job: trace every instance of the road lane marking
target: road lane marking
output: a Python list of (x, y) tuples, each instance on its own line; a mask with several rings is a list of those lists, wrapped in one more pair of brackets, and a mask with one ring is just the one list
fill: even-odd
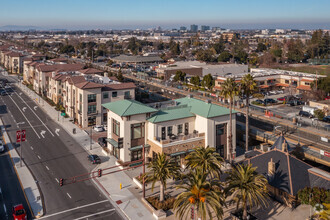
[(105, 213), (110, 212), (116, 210), (114, 209), (111, 209), (103, 211), (96, 213), (92, 214), (78, 218), (72, 220), (77, 220), (86, 219), (93, 216)]
[(60, 129), (56, 129), (55, 131), (56, 135), (60, 136), (59, 135), (59, 133)]
[(72, 198), (68, 192), (67, 194), (70, 199)]
[[(102, 203), (106, 202), (110, 202), (107, 200), (101, 200), (103, 201), (99, 201), (94, 203), (87, 204), (82, 206), (79, 206), (74, 208), (59, 212), (44, 216), (39, 218), (40, 219), (42, 219), (50, 217), (61, 214), (75, 210), (83, 208), (90, 206), (91, 206)], [(55, 179), (57, 180), (56, 177)]]
[(45, 138), (44, 135), (46, 132), (47, 131), (42, 130), (41, 133), (40, 133), (43, 138)]
[(53, 137), (54, 135), (50, 130), (44, 123), (36, 113), (35, 114), (36, 108), (37, 107), (39, 106), (34, 106), (34, 110), (35, 110), (34, 112), (32, 109), (21, 96), (18, 95), (16, 91), (15, 92), (15, 93), (27, 106), (35, 115), (41, 122), (52, 135)]
[(47, 170), (49, 170), (48, 166), (45, 166)]
[(36, 156), (40, 159), (42, 158), (38, 155)]
[(3, 204), (4, 210), (7, 216), (7, 210), (5, 204)]
[(57, 182), (58, 184), (59, 182), (59, 181), (56, 177), (55, 179)]
[(33, 148), (34, 147), (30, 146), (31, 150), (33, 150)]
[[(40, 136), (39, 135), (34, 128), (30, 122), (27, 118), (23, 113), (22, 111), (17, 104), (13, 99), (13, 98), (9, 96), (10, 98), (13, 102), (24, 117), (26, 119), (30, 126), (34, 131), (39, 139), (40, 139)], [(14, 116), (12, 115), (11, 115), (12, 117)], [(6, 92), (8, 95), (7, 91)]]

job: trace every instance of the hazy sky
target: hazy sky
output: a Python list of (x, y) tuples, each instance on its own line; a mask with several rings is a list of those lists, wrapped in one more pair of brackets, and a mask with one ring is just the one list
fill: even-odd
[(160, 26), (164, 28), (186, 26), (195, 23), (199, 25), (203, 24), (228, 28), (282, 28), (325, 28), (330, 29), (330, 0), (198, 0), (93, 0), (0, 0), (0, 26), (7, 25), (24, 25), (54, 28), (114, 28), (146, 28)]

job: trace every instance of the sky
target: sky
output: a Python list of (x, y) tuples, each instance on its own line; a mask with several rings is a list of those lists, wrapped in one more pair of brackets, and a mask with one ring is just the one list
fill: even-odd
[(181, 26), (185, 26), (190, 27), (190, 24), (206, 25), (232, 29), (273, 28), (330, 29), (330, 0), (84, 0), (83, 0), (0, 0), (0, 26), (12, 25), (35, 26), (45, 28), (88, 29), (122, 29), (127, 28), (131, 29), (140, 28), (145, 29), (160, 26), (165, 29), (170, 28), (177, 28)]

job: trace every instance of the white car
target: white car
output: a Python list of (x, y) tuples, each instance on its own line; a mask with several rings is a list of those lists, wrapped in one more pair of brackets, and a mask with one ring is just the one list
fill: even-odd
[(277, 93), (279, 94), (283, 94), (285, 92), (282, 90), (278, 90)]
[(105, 131), (104, 130), (103, 126), (99, 125), (97, 125), (94, 127), (94, 131), (99, 132)]
[(2, 141), (0, 139), (0, 153), (4, 152), (5, 150), (5, 148)]
[(274, 95), (276, 94), (276, 91), (269, 91), (269, 94)]

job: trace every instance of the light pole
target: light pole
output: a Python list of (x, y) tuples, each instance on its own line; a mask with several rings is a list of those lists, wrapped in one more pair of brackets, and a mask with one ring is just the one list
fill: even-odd
[(143, 181), (142, 179), (143, 185), (143, 198), (145, 198), (145, 144), (143, 144), (143, 150), (142, 148), (143, 154)]
[(92, 129), (93, 131), (92, 127), (94, 126), (89, 127), (91, 128), (90, 133), (90, 150), (92, 150)]

